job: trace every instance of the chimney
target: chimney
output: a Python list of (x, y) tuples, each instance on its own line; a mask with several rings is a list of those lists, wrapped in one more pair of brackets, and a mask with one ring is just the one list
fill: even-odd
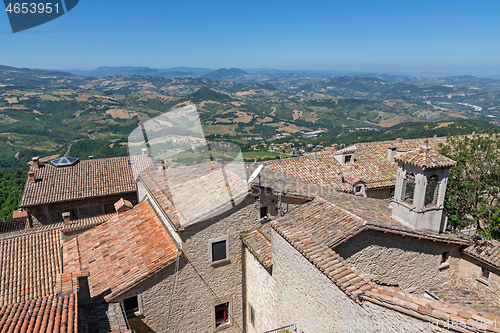
[(392, 163), (393, 162), (395, 162), (394, 156), (395, 158), (397, 151), (397, 146), (389, 146), (388, 148), (388, 152), (387, 157), (388, 161)]
[(142, 155), (145, 156), (149, 156), (148, 149), (146, 148), (142, 148)]
[(77, 276), (78, 284), (78, 290), (77, 294), (78, 298), (78, 304), (81, 305), (90, 305), (91, 303), (91, 299), (88, 280), (88, 275)]
[(39, 169), (40, 167), (39, 157), (33, 157), (32, 160), (34, 169)]
[(93, 160), (94, 158), (93, 154), (92, 156), (91, 154), (89, 157), (89, 160)]
[(70, 216), (70, 212), (66, 212), (62, 213), (62, 215), (64, 223), (65, 224), (70, 224), (71, 220)]
[(118, 214), (129, 210), (133, 208), (133, 206), (131, 202), (122, 198), (114, 204), (115, 209)]
[(32, 172), (31, 170), (28, 174), (28, 183), (32, 184), (33, 183), (35, 182), (35, 178), (33, 170)]

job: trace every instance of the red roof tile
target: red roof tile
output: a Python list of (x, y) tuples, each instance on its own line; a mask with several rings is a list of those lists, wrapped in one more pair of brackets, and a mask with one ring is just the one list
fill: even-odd
[(0, 332), (36, 332), (38, 333), (65, 332), (69, 333), (78, 331), (78, 316), (77, 299), (75, 293), (71, 292), (59, 295), (50, 295), (33, 299), (20, 303), (5, 305), (0, 308)]
[(477, 241), (468, 247), (463, 250), (466, 253), (472, 256), (480, 259), (496, 267), (500, 268), (500, 241), (492, 240), (487, 240), (483, 240)]
[(35, 298), (43, 297), (53, 294), (56, 281), (61, 271), (60, 253), (61, 243), (61, 237), (60, 230), (55, 230), (43, 231), (35, 230), (30, 233), (0, 240), (0, 306), (7, 304), (18, 303)]
[(141, 174), (140, 179), (167, 215), (176, 228), (184, 227), (220, 213), (225, 207), (229, 207), (246, 197), (250, 190), (247, 181), (237, 175), (228, 168), (222, 167), (217, 163), (210, 162), (178, 167), (155, 171)]
[(430, 287), (425, 291), (436, 299), (437, 299), (443, 302), (461, 307), (471, 308), (477, 311), (484, 313), (490, 313), (495, 315), (500, 316), (500, 308), (493, 306), (479, 295), (470, 289), (464, 288), (438, 287)]
[[(475, 310), (454, 305), (404, 292), (397, 288), (377, 285), (377, 286), (365, 292), (362, 296), (363, 300), (372, 302), (407, 314), (445, 327), (453, 325), (461, 332), (479, 331), (484, 332), (500, 332), (500, 330), (495, 323), (500, 322), (500, 317), (491, 313), (481, 312)], [(461, 324), (468, 325), (465, 329)], [(485, 324), (489, 325), (488, 330)], [(475, 320), (470, 321), (471, 318)]]
[(87, 271), (91, 274), (88, 279), (92, 298), (110, 291), (105, 300), (109, 300), (175, 261), (179, 252), (174, 243), (147, 200), (137, 205), (133, 209), (113, 217), (106, 222), (80, 235), (65, 243), (63, 248), (64, 258), (64, 272)]
[(116, 213), (109, 213), (111, 214), (106, 214), (85, 218), (74, 220), (67, 224), (61, 224), (61, 230), (63, 233), (84, 230), (92, 228), (105, 222), (112, 217), (116, 215)]
[[(335, 158), (336, 151), (329, 151), (319, 154), (275, 161), (267, 162), (266, 165), (274, 171), (282, 171), (288, 175), (300, 179), (307, 182), (345, 192), (351, 192), (354, 184), (361, 181), (365, 181), (367, 189), (372, 189), (390, 187), (395, 186), (397, 164), (389, 162), (387, 158), (389, 147), (396, 147), (399, 153), (417, 149), (425, 143), (425, 139), (416, 139), (412, 140), (396, 140), (380, 142), (358, 143), (354, 146), (344, 148), (342, 151), (355, 152), (355, 159), (354, 163), (347, 165), (341, 165)], [(444, 143), (447, 138), (434, 138), (429, 140), (429, 145), (436, 150), (439, 143)], [(342, 182), (342, 174), (346, 182)]]
[(271, 224), (267, 224), (259, 228), (248, 233), (243, 233), (242, 236), (243, 241), (247, 247), (252, 253), (265, 267), (269, 269), (272, 265), (271, 240)]
[(57, 168), (51, 165), (41, 165), (40, 168), (31, 167), (30, 172), (34, 172), (35, 182), (26, 181), (20, 204), (21, 207), (29, 207), (52, 203), (63, 202), (132, 192), (136, 191), (136, 184), (134, 180), (133, 172), (129, 162), (129, 157), (117, 157), (113, 158), (97, 159), (81, 161), (74, 166), (62, 167)]
[(421, 168), (430, 169), (436, 168), (451, 167), (457, 164), (455, 161), (434, 151), (429, 148), (422, 148), (403, 154), (395, 156), (395, 160), (403, 163), (417, 166)]

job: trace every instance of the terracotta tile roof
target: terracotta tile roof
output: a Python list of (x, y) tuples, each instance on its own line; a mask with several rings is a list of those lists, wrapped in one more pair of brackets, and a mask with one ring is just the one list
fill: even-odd
[(58, 222), (60, 223), (56, 223), (44, 225), (38, 227), (30, 228), (25, 228), (21, 230), (18, 230), (0, 234), (0, 240), (4, 240), (5, 239), (18, 237), (31, 234), (54, 230), (62, 228), (63, 224), (62, 222)]
[(92, 228), (105, 222), (117, 214), (115, 213), (111, 213), (109, 214), (98, 215), (92, 217), (79, 219), (72, 221), (68, 224), (62, 224), (61, 229), (62, 233), (84, 230)]
[[(363, 301), (369, 301), (424, 320), (444, 326), (453, 327), (455, 331), (464, 332), (476, 331), (487, 332), (500, 332), (500, 328), (494, 324), (500, 322), (500, 317), (490, 313), (478, 311), (454, 305), (404, 292), (397, 288), (377, 285), (377, 286), (365, 292), (362, 296)], [(465, 328), (461, 326), (462, 323), (468, 327)], [(490, 324), (487, 330), (485, 324)]]
[[(366, 223), (366, 229), (375, 230), (379, 230), (385, 232), (390, 232), (407, 236), (462, 245), (470, 245), (470, 240), (460, 235), (449, 232), (444, 232), (439, 234), (435, 234), (418, 231), (408, 227), (396, 221), (391, 218), (391, 210), (389, 207), (389, 201), (385, 200), (355, 196), (348, 194), (331, 192), (322, 197), (322, 198), (332, 204), (359, 218)], [(346, 239), (355, 235), (357, 233), (351, 233)]]
[(40, 333), (65, 332), (69, 333), (78, 331), (78, 316), (77, 299), (75, 293), (71, 292), (56, 296), (52, 295), (33, 299), (20, 303), (5, 305), (0, 308), (0, 332), (38, 332)]
[[(334, 157), (339, 151), (329, 151), (319, 154), (287, 159), (281, 161), (271, 161), (265, 163), (267, 167), (275, 171), (281, 171), (281, 167), (284, 173), (295, 178), (311, 183), (339, 191), (348, 192), (352, 192), (352, 185), (362, 180), (366, 183), (367, 189), (373, 189), (391, 187), (395, 187), (397, 164), (389, 162), (387, 158), (389, 147), (397, 147), (398, 154), (419, 148), (425, 143), (425, 139), (415, 139), (413, 140), (396, 140), (380, 142), (358, 143), (354, 146), (344, 148), (342, 151), (355, 151), (355, 163), (347, 165), (341, 165)], [(446, 138), (433, 138), (429, 140), (429, 144), (435, 151), (440, 143), (446, 142)], [(342, 182), (341, 173), (347, 182)]]
[(165, 212), (176, 228), (184, 227), (220, 213), (225, 208), (237, 203), (246, 197), (250, 190), (244, 174), (241, 178), (229, 169), (213, 162), (185, 166), (144, 173), (139, 178)]
[(272, 223), (272, 228), (277, 232), (305, 257), (310, 262), (324, 274), (336, 285), (352, 299), (360, 304), (358, 295), (372, 288), (374, 283), (358, 275), (351, 265), (347, 263), (335, 252), (316, 238), (318, 236), (317, 231), (312, 231), (308, 228), (304, 228), (301, 224), (289, 219), (281, 218)]
[(92, 298), (107, 293), (105, 299), (110, 300), (176, 260), (178, 250), (147, 200), (137, 205), (133, 209), (113, 217), (106, 222), (66, 242), (63, 247), (64, 267), (64, 272), (87, 271), (91, 274), (88, 279)]
[(472, 256), (480, 259), (500, 269), (500, 242), (495, 240), (488, 240), (484, 239), (486, 240), (481, 240), (474, 243), (462, 251)]
[(272, 265), (271, 240), (271, 224), (267, 224), (259, 228), (248, 233), (242, 233), (242, 237), (243, 241), (247, 247), (260, 263), (264, 265), (268, 270)]
[(20, 204), (20, 207), (26, 207), (42, 205), (52, 203), (63, 202), (110, 195), (134, 192), (136, 191), (136, 184), (134, 180), (132, 168), (129, 163), (129, 157), (117, 157), (113, 158), (97, 159), (81, 161), (74, 166), (62, 167), (57, 168), (51, 165), (43, 165), (38, 168), (30, 167), (30, 172), (34, 172), (35, 182), (27, 181), (24, 188)]
[(430, 169), (436, 168), (451, 167), (457, 164), (455, 161), (445, 156), (438, 153), (431, 149), (421, 148), (404, 154), (396, 155), (394, 160), (413, 165), (423, 168)]
[(434, 298), (443, 302), (461, 307), (470, 308), (483, 313), (490, 313), (495, 315), (500, 316), (500, 308), (493, 306), (476, 293), (466, 288), (437, 287), (430, 287), (425, 291), (429, 294)]
[(0, 306), (7, 304), (20, 303), (30, 299), (42, 297), (54, 294), (56, 280), (61, 272), (60, 252), (61, 244), (61, 238), (60, 229), (45, 231), (37, 231), (15, 237), (0, 240)]
[(0, 220), (0, 236), (4, 233), (8, 233), (25, 229), (27, 223), (26, 218), (12, 218), (14, 219)]

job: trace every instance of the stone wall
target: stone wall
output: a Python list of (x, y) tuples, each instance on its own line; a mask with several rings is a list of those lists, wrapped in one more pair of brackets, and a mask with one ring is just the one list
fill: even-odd
[(370, 198), (384, 199), (388, 199), (391, 198), (391, 194), (394, 189), (393, 187), (391, 188), (382, 189), (378, 189), (370, 190), (371, 189), (366, 190), (366, 196)]
[(104, 214), (104, 205), (112, 205), (117, 202), (120, 198), (130, 201), (133, 205), (137, 204), (137, 194), (133, 192), (125, 194), (108, 196), (89, 199), (79, 200), (68, 202), (59, 203), (27, 208), (28, 214), (31, 220), (32, 226), (39, 226), (45, 224), (57, 223), (58, 222), (63, 222), (62, 213), (67, 212), (71, 212), (71, 210), (76, 210), (79, 219)]
[[(458, 245), (448, 244), (390, 233), (368, 230), (357, 235), (334, 249), (338, 253), (348, 262), (355, 266), (361, 274), (365, 274), (375, 282), (386, 285), (398, 286), (405, 291), (422, 295), (426, 286), (453, 286), (459, 266), (460, 256)], [(442, 253), (450, 250), (449, 265), (440, 265)]]
[(277, 301), (277, 318), (276, 327), (293, 324), (308, 333), (359, 332), (448, 332), (445, 329), (433, 326), (426, 322), (369, 302), (365, 302), (361, 305), (357, 304), (344, 293), (332, 282), (277, 233), (273, 231), (272, 240), (273, 262), (273, 277), (275, 281), (275, 290)]
[[(466, 254), (462, 253), (462, 260), (460, 260), (457, 275), (456, 287), (471, 289), (485, 299), (499, 307), (500, 307), (500, 271), (489, 266), (471, 257)], [(485, 283), (483, 279), (479, 279), (482, 266), (490, 271), (489, 281)]]
[[(245, 305), (246, 309), (246, 332), (251, 333), (260, 333), (277, 328), (276, 324), (277, 310), (274, 280), (269, 273), (251, 253), (246, 247), (244, 253), (244, 294), (247, 301)], [(255, 326), (251, 324), (251, 315), (250, 311), (251, 306), (254, 310), (255, 314)]]

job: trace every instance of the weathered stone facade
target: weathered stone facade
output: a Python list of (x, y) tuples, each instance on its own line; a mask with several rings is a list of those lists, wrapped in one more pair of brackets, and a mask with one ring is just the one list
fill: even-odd
[[(500, 270), (494, 268), (481, 262), (478, 260), (462, 253), (462, 258), (459, 262), (457, 271), (456, 282), (456, 287), (464, 287), (473, 290), (482, 297), (498, 307), (500, 307)], [(482, 266), (490, 271), (489, 280), (481, 279), (480, 277)]]
[(308, 332), (322, 333), (347, 332), (448, 332), (446, 329), (390, 309), (366, 301), (361, 305), (357, 304), (344, 293), (285, 240), (273, 230), (272, 237), (273, 265), (273, 277), (275, 281), (275, 292), (277, 300), (277, 318), (276, 327), (292, 324), (297, 324), (298, 328)]
[[(425, 287), (436, 286), (454, 286), (455, 277), (459, 269), (460, 254), (458, 245), (449, 244), (390, 233), (385, 233), (373, 230), (366, 230), (348, 241), (336, 247), (335, 251), (348, 262), (354, 266), (361, 274), (365, 274), (374, 281), (383, 285), (397, 286), (407, 292), (423, 295)], [(442, 254), (448, 252), (449, 256), (447, 263), (441, 264)]]
[(130, 193), (80, 200), (51, 204), (26, 208), (32, 226), (37, 226), (54, 223), (63, 222), (62, 213), (67, 212), (72, 212), (72, 219), (78, 218), (78, 219), (90, 217), (103, 214), (105, 213), (105, 208), (114, 210), (114, 204), (121, 198), (130, 201), (133, 205), (137, 204), (137, 195), (135, 191)]
[[(250, 252), (245, 246), (244, 257), (244, 294), (246, 301), (246, 332), (251, 333), (259, 333), (271, 330), (276, 328), (278, 311), (275, 290), (275, 282), (273, 277)], [(255, 315), (255, 321), (252, 325), (251, 316), (252, 307)]]
[[(240, 237), (241, 232), (256, 228), (276, 214), (276, 195), (261, 193), (260, 202), (262, 206), (268, 206), (269, 218), (261, 218), (261, 212), (256, 207), (256, 193), (248, 195), (241, 203), (222, 214), (189, 226), (178, 231), (175, 239), (180, 239), (183, 252), (180, 262), (176, 291), (173, 300), (168, 328), (168, 332), (211, 332), (221, 330), (225, 332), (240, 332), (244, 329), (245, 307), (243, 303), (243, 247)], [(164, 330), (174, 281), (174, 266), (173, 264), (112, 301), (122, 301), (126, 298), (139, 294), (142, 302), (141, 310), (144, 317), (141, 320), (143, 324), (158, 332)], [(212, 263), (210, 256), (210, 241), (226, 236), (230, 244), (228, 259), (219, 263)], [(215, 328), (214, 309), (216, 305), (229, 302), (230, 324)], [(305, 199), (291, 198), (283, 198), (284, 206), (290, 209)], [(175, 232), (170, 225), (169, 232)], [(148, 192), (142, 192), (146, 198)]]

